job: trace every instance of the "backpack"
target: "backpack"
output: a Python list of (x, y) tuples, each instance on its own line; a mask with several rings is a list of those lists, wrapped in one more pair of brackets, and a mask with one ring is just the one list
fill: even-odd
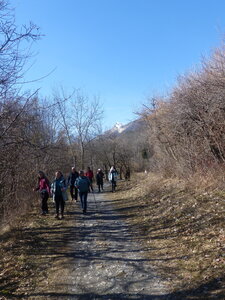
[(76, 186), (77, 186), (80, 192), (88, 192), (89, 190), (90, 182), (88, 178), (86, 177), (79, 177), (76, 182)]
[(116, 171), (113, 171), (109, 173), (109, 180), (115, 182), (113, 181), (117, 181), (117, 175), (118, 175)]

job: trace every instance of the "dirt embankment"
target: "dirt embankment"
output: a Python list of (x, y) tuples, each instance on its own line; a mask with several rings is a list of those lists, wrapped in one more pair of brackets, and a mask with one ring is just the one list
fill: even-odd
[(225, 299), (225, 191), (216, 189), (212, 192), (202, 188), (195, 189), (191, 186), (180, 180), (174, 179), (164, 179), (153, 174), (146, 175), (140, 174), (134, 178), (129, 182), (120, 182), (118, 188), (117, 192), (111, 195), (111, 199), (115, 200), (116, 208), (120, 213), (127, 216), (127, 221), (135, 232), (139, 231), (140, 242), (145, 244), (149, 250), (146, 254), (157, 268), (162, 279), (167, 278), (171, 283), (171, 290), (180, 293), (180, 299)]

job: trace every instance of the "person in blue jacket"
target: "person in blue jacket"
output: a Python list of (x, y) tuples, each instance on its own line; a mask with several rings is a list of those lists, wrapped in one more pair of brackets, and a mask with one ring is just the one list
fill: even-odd
[(78, 189), (81, 203), (81, 206), (83, 210), (84, 215), (85, 214), (87, 210), (87, 198), (89, 190), (91, 183), (88, 177), (84, 176), (84, 172), (82, 169), (79, 173), (79, 177), (76, 179), (75, 184), (76, 188)]
[[(55, 201), (56, 211), (56, 216), (54, 216), (58, 219), (63, 219), (64, 217), (64, 209), (65, 203), (67, 199), (67, 188), (66, 181), (61, 171), (56, 171), (55, 176), (55, 178), (51, 186), (51, 191), (53, 198), (54, 203)], [(61, 214), (60, 216), (59, 212), (60, 210)]]

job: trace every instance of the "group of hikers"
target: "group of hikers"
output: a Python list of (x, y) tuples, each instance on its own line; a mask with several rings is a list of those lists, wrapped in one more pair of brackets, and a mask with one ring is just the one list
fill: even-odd
[[(42, 215), (46, 215), (49, 213), (48, 206), (48, 199), (51, 195), (55, 204), (56, 213), (55, 218), (60, 219), (64, 219), (64, 212), (65, 202), (68, 200), (67, 189), (69, 186), (70, 190), (71, 199), (76, 202), (78, 199), (78, 193), (79, 195), (80, 201), (83, 214), (86, 214), (87, 210), (87, 199), (89, 191), (94, 193), (93, 183), (94, 174), (90, 167), (88, 167), (85, 173), (82, 169), (78, 173), (75, 167), (72, 167), (71, 172), (67, 178), (64, 177), (61, 171), (55, 171), (55, 178), (51, 184), (43, 171), (39, 171), (38, 176), (38, 183), (37, 187), (32, 190), (39, 191), (41, 199), (41, 203)], [(95, 178), (99, 193), (104, 190), (103, 187), (104, 179), (105, 175), (102, 169), (98, 169)], [(118, 174), (114, 166), (112, 166), (109, 171), (108, 178), (112, 185), (112, 192), (116, 191), (115, 190), (117, 179)]]

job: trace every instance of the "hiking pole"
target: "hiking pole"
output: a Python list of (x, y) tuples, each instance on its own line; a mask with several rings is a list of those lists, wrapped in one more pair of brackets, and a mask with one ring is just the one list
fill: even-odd
[(96, 208), (97, 210), (97, 203), (96, 198), (94, 193), (92, 191), (92, 193), (94, 200)]

